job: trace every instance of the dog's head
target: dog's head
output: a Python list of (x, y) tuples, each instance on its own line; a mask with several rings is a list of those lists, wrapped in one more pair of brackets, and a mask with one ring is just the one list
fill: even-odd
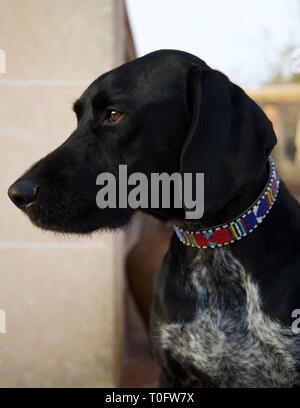
[[(100, 228), (111, 228), (124, 226), (135, 213), (131, 208), (108, 208), (101, 211), (96, 204), (96, 196), (99, 188), (96, 184), (96, 178), (100, 173), (109, 172), (118, 176), (119, 164), (128, 165), (128, 173), (141, 172), (150, 177), (150, 173), (196, 172), (205, 174), (205, 218), (218, 211), (242, 188), (253, 181), (266, 167), (268, 156), (276, 141), (272, 126), (260, 108), (237, 86), (231, 83), (225, 75), (208, 67), (203, 61), (185, 52), (164, 50), (152, 53), (121, 66), (103, 75), (91, 84), (73, 106), (78, 121), (77, 128), (61, 146), (35, 164), (9, 188), (9, 195), (13, 202), (26, 213), (35, 224), (43, 228), (59, 231), (81, 233), (93, 231)], [(177, 219), (183, 217), (183, 209), (157, 209), (152, 212), (165, 219)]]

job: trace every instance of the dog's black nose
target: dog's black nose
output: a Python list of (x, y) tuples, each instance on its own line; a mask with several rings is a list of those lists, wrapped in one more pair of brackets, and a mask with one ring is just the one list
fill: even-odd
[(8, 192), (9, 197), (16, 206), (21, 209), (25, 209), (29, 205), (33, 203), (36, 200), (39, 188), (37, 184), (35, 184), (31, 179), (27, 179), (17, 181), (9, 187)]

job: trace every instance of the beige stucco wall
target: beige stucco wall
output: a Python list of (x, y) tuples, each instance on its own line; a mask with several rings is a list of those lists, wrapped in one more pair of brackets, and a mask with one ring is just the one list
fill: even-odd
[(103, 72), (123, 62), (124, 42), (124, 6), (122, 0), (0, 0), (0, 48), (6, 53), (6, 74), (0, 73), (0, 286), (0, 308), (6, 312), (6, 334), (0, 334), (0, 387), (17, 387), (112, 386), (117, 385), (121, 367), (123, 307), (122, 272), (123, 241), (121, 235), (97, 234), (88, 239), (59, 237), (39, 230), (31, 225), (28, 219), (10, 203), (6, 195), (7, 188), (27, 167), (65, 140), (75, 126), (75, 118), (71, 110), (71, 104), (91, 81)]

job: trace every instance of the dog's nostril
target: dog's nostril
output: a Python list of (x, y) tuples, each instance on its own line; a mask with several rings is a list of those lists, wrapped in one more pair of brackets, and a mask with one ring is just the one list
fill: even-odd
[(29, 179), (21, 180), (16, 182), (9, 187), (8, 192), (9, 197), (16, 206), (21, 209), (24, 209), (35, 201), (37, 197), (39, 188), (33, 181)]

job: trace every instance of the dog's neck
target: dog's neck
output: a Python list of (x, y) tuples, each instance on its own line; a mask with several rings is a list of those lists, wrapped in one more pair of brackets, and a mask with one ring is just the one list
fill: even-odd
[[(264, 311), (269, 316), (286, 324), (291, 324), (291, 311), (299, 307), (298, 297), (291, 296), (300, 288), (299, 273), (300, 268), (299, 251), (300, 221), (300, 206), (281, 181), (277, 199), (272, 209), (262, 224), (252, 234), (230, 245), (220, 248), (204, 249), (183, 245), (174, 234), (170, 248), (171, 256), (177, 259), (177, 253), (184, 254), (184, 259), (192, 261), (200, 250), (204, 257), (210, 258), (218, 255), (218, 251), (230, 251), (242, 265), (246, 274), (250, 276), (252, 280), (258, 284)], [(255, 196), (255, 188), (247, 194), (248, 203), (243, 195), (244, 204), (248, 205)], [(263, 177), (260, 181), (255, 183), (258, 193), (263, 183)], [(230, 216), (236, 214), (227, 212)]]
[[(205, 223), (205, 219), (200, 219), (201, 229), (197, 228), (198, 220), (188, 229), (184, 226), (175, 225), (175, 231), (180, 241), (185, 245), (200, 248), (216, 248), (231, 244), (240, 239), (244, 238), (255, 230), (261, 224), (272, 208), (276, 200), (278, 194), (280, 182), (273, 159), (269, 158), (268, 179), (266, 175), (267, 170), (265, 169), (252, 185), (245, 187), (234, 196), (218, 213), (218, 218), (209, 217), (209, 223)], [(255, 193), (255, 199), (252, 199), (251, 204), (246, 205)], [(264, 188), (260, 187), (264, 181)]]
[(228, 220), (234, 219), (255, 202), (263, 190), (267, 182), (269, 175), (269, 167), (267, 164), (265, 168), (252, 183), (247, 185), (237, 192), (235, 196), (229, 201), (215, 214), (209, 217), (204, 217), (199, 220), (185, 220), (185, 212), (182, 208), (180, 209), (173, 208), (170, 210), (166, 210), (162, 208), (156, 209), (150, 208), (142, 211), (153, 216), (161, 221), (177, 225), (184, 229), (191, 230), (197, 230), (206, 227), (210, 227), (228, 222)]
[(190, 222), (183, 221), (181, 225), (192, 228), (193, 230), (197, 230), (197, 227), (201, 228), (206, 227), (211, 227), (222, 224), (226, 223), (230, 220), (236, 218), (254, 203), (262, 192), (268, 180), (269, 174), (269, 170), (267, 165), (262, 173), (250, 184), (244, 187), (229, 201), (226, 203), (222, 209), (208, 219), (204, 218), (200, 220)]

